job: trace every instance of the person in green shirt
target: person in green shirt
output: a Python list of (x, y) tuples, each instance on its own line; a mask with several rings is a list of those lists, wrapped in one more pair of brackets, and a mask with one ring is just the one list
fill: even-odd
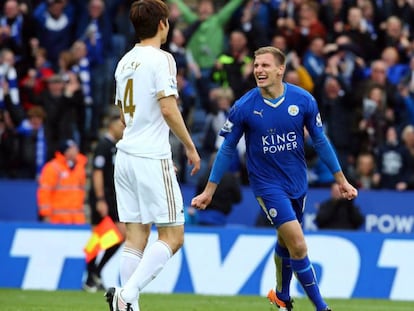
[(177, 5), (178, 9), (180, 10), (183, 21), (188, 25), (184, 32), (186, 38), (187, 44), (186, 48), (190, 50), (196, 62), (199, 66), (201, 70), (201, 77), (197, 82), (197, 88), (203, 109), (209, 110), (208, 98), (208, 94), (211, 83), (211, 71), (219, 55), (224, 52), (225, 38), (225, 26), (232, 16), (235, 11), (243, 4), (244, 0), (229, 0), (219, 11), (215, 12), (214, 2), (211, 0), (199, 0), (197, 8), (197, 12), (195, 12), (182, 0), (167, 0), (168, 3)]

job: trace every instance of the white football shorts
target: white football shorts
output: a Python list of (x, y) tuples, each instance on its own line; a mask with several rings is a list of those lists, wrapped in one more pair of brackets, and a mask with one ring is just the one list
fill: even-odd
[(154, 159), (134, 156), (118, 150), (115, 161), (115, 170), (114, 177), (118, 212), (120, 221), (130, 223), (144, 223), (142, 224), (154, 223), (158, 225), (179, 225), (184, 223), (184, 208), (182, 196), (175, 172), (172, 159)]

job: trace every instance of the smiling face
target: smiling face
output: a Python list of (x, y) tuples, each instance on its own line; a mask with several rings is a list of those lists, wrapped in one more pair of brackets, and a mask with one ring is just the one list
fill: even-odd
[(198, 11), (199, 19), (202, 21), (204, 21), (214, 14), (214, 6), (213, 1), (207, 0), (202, 0), (201, 2), (200, 0), (198, 7)]
[(257, 85), (259, 88), (268, 89), (280, 84), (282, 80), (285, 69), (285, 65), (280, 63), (271, 52), (267, 53), (256, 55), (254, 63), (254, 76), (256, 80)]

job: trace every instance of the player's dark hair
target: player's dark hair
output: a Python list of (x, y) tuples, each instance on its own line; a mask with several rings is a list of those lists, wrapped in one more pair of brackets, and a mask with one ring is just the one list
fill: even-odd
[(132, 3), (130, 10), (129, 18), (133, 25), (137, 38), (137, 39), (142, 40), (154, 37), (157, 34), (159, 22), (162, 21), (166, 25), (169, 14), (169, 10), (167, 4), (160, 0), (139, 0)]
[(254, 57), (257, 57), (259, 55), (267, 54), (269, 53), (273, 55), (275, 59), (279, 64), (284, 65), (286, 62), (286, 55), (279, 49), (275, 47), (271, 46), (265, 46), (267, 47), (262, 47), (256, 50), (254, 54)]

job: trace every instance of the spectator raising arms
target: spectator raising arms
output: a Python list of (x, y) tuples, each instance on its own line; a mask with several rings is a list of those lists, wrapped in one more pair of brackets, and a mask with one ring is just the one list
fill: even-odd
[(63, 139), (72, 138), (77, 134), (76, 125), (78, 107), (79, 105), (83, 106), (83, 97), (79, 82), (75, 75), (72, 73), (68, 75), (69, 80), (65, 81), (63, 77), (60, 75), (55, 74), (47, 79), (47, 88), (38, 96), (34, 97), (33, 102), (37, 105), (43, 107), (47, 116), (45, 123), (45, 133), (48, 144), (47, 160), (51, 159), (58, 148), (60, 143)]
[(195, 61), (199, 66), (201, 70), (201, 77), (197, 82), (197, 88), (202, 107), (209, 112), (208, 99), (208, 95), (211, 84), (210, 78), (212, 70), (217, 58), (223, 51), (225, 35), (224, 30), (224, 26), (230, 19), (235, 10), (242, 4), (244, 0), (230, 0), (220, 11), (216, 12), (213, 0), (203, 0), (198, 2), (197, 14), (192, 11), (183, 0), (168, 0), (167, 2), (176, 4), (180, 11), (184, 20), (189, 26), (184, 32), (187, 43), (187, 47), (191, 52)]

